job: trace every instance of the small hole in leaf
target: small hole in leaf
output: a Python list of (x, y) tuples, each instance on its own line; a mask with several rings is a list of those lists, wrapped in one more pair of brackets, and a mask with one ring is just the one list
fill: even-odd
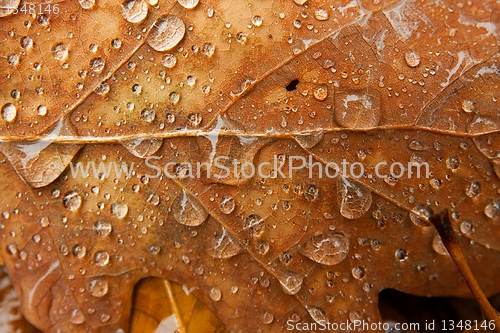
[(296, 90), (297, 85), (299, 82), (299, 80), (297, 79), (293, 79), (295, 80), (290, 81), (290, 83), (285, 87), (287, 91), (292, 91)]

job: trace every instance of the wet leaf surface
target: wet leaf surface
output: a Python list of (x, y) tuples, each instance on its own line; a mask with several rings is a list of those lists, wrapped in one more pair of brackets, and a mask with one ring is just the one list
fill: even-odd
[[(44, 331), (111, 332), (129, 330), (134, 284), (152, 275), (178, 283), (208, 306), (231, 332), (281, 332), (289, 323), (380, 321), (378, 294), (386, 287), (421, 296), (469, 296), (469, 291), (435, 231), (425, 219), (447, 207), (466, 258), (486, 294), (499, 293), (500, 207), (498, 86), (500, 82), (498, 37), (499, 3), (486, 0), (475, 3), (412, 1), (355, 1), (334, 6), (322, 1), (219, 1), (215, 2), (130, 0), (57, 2), (59, 13), (22, 13), (22, 1), (17, 13), (1, 11), (0, 90), (0, 170), (1, 252), (27, 319)], [(408, 177), (409, 163), (429, 163), (429, 177)], [(396, 161), (404, 177), (382, 178)], [(333, 163), (341, 167), (336, 178), (331, 176)], [(303, 161), (315, 164), (309, 168), (298, 168)], [(342, 169), (344, 159), (356, 167)], [(261, 173), (248, 178), (253, 169)], [(152, 312), (149, 319), (160, 321)]]

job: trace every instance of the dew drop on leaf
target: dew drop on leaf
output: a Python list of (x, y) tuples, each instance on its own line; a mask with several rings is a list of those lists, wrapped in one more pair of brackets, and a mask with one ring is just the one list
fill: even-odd
[(478, 181), (472, 181), (469, 185), (466, 190), (466, 195), (470, 197), (470, 198), (474, 198), (478, 196), (481, 192), (482, 191), (481, 186)]
[(102, 250), (95, 252), (94, 259), (97, 266), (104, 266), (108, 264), (109, 262), (110, 257), (108, 253), (106, 251)]
[(472, 223), (468, 221), (463, 221), (460, 225), (460, 231), (464, 234), (469, 234), (472, 230)]
[(353, 180), (351, 180), (343, 176), (339, 176), (337, 182), (337, 199), (339, 206), (341, 215), (346, 218), (351, 219), (358, 219), (369, 210), (372, 202), (372, 192), (363, 185)]
[(0, 3), (3, 8), (0, 9), (0, 17), (5, 17), (10, 15), (15, 12), (15, 11), (18, 7), (20, 2), (20, 0), (4, 0), (1, 2)]
[(301, 147), (305, 149), (313, 148), (315, 146), (322, 140), (323, 136), (323, 131), (319, 131), (319, 132), (308, 134), (304, 134), (296, 135), (294, 138)]
[(442, 240), (439, 234), (437, 232), (433, 237), (432, 243), (432, 247), (435, 252), (441, 255), (448, 255), (448, 252), (442, 241)]
[(417, 67), (420, 63), (421, 59), (419, 53), (414, 50), (409, 50), (405, 52), (405, 60), (408, 66), (411, 67)]
[(71, 191), (66, 194), (63, 199), (63, 204), (67, 209), (71, 211), (75, 211), (79, 209), (82, 203), (82, 197), (77, 192), (73, 191)]
[(326, 85), (320, 85), (314, 88), (313, 94), (316, 99), (320, 101), (324, 101), (327, 97), (328, 93), (328, 90)]
[(282, 287), (287, 294), (293, 295), (299, 292), (302, 287), (304, 277), (300, 274), (292, 271), (288, 271), (286, 272), (278, 275), (278, 278)]
[(122, 13), (124, 17), (128, 22), (133, 23), (139, 23), (143, 21), (147, 17), (148, 13), (148, 6), (145, 0), (126, 0), (122, 5)]
[(80, 5), (83, 9), (92, 9), (95, 5), (95, 0), (78, 0)]
[(54, 59), (62, 61), (66, 60), (68, 57), (69, 52), (69, 48), (66, 44), (62, 43), (58, 43), (60, 44), (55, 45), (52, 51)]
[(154, 49), (161, 52), (169, 50), (177, 46), (184, 36), (185, 34), (185, 25), (183, 21), (179, 17), (171, 15), (164, 15), (157, 20), (150, 32), (147, 41), (150, 46)]
[(71, 313), (70, 322), (74, 324), (83, 324), (85, 321), (85, 316), (81, 309), (74, 309)]
[(474, 111), (474, 102), (471, 100), (470, 100), (467, 99), (462, 101), (462, 105), (461, 106), (463, 111), (467, 113), (470, 113)]
[(329, 233), (316, 235), (312, 237), (305, 243), (301, 249), (301, 254), (314, 261), (326, 265), (335, 265), (343, 261), (347, 256), (350, 246), (348, 238), (343, 233), (335, 232), (331, 232)]
[(2, 108), (1, 113), (2, 119), (8, 122), (13, 122), (16, 118), (17, 114), (17, 110), (15, 106), (11, 103), (6, 103)]
[(260, 27), (262, 24), (262, 17), (257, 15), (252, 17), (252, 24), (258, 27)]
[(406, 250), (404, 249), (400, 248), (395, 251), (395, 258), (400, 261), (406, 261), (408, 258), (408, 254)]
[(255, 214), (251, 214), (245, 219), (244, 224), (244, 230), (246, 230), (250, 236), (251, 237), (257, 237), (261, 236), (264, 231), (264, 221), (259, 215)]
[(210, 245), (212, 245), (207, 249), (208, 253), (211, 257), (216, 258), (225, 259), (230, 258), (238, 254), (243, 250), (239, 243), (230, 235), (224, 227), (221, 233), (217, 234), (211, 241)]
[(230, 195), (226, 195), (228, 194), (221, 196), (220, 203), (219, 207), (221, 211), (221, 212), (225, 214), (229, 214), (233, 212), (235, 208), (235, 202), (234, 198)]
[(111, 232), (112, 231), (112, 227), (111, 223), (104, 221), (97, 221), (94, 225), (93, 229), (97, 234), (99, 236), (103, 237), (108, 236)]
[(315, 18), (319, 21), (323, 21), (328, 20), (329, 16), (328, 11), (323, 8), (319, 8), (315, 10), (314, 13)]
[(178, 0), (178, 3), (183, 7), (187, 9), (191, 9), (197, 6), (199, 1), (200, 0)]
[(176, 56), (172, 54), (166, 54), (162, 57), (162, 61), (161, 61), (163, 66), (170, 69), (171, 68), (175, 67), (177, 60)]
[(123, 218), (127, 215), (128, 211), (128, 206), (124, 203), (120, 202), (116, 202), (111, 205), (111, 213), (118, 218)]
[[(78, 258), (83, 258), (86, 254), (86, 248), (84, 245), (78, 244), (74, 246), (73, 250), (73, 254)], [(63, 249), (61, 245), (61, 252), (63, 252)]]
[(493, 200), (495, 201), (491, 202), (485, 206), (484, 210), (484, 214), (489, 218), (495, 218), (495, 217), (500, 215), (500, 200)]
[(108, 282), (106, 278), (101, 277), (97, 277), (90, 280), (88, 289), (92, 296), (97, 297), (101, 297), (105, 296), (108, 292)]
[(196, 199), (186, 192), (187, 191), (182, 190), (173, 201), (171, 208), (174, 218), (178, 223), (189, 226), (196, 226), (200, 225), (208, 218), (208, 214), (205, 209)]
[(220, 289), (214, 287), (212, 288), (211, 288), (209, 292), (209, 296), (212, 300), (216, 302), (221, 300), (222, 296), (222, 293)]
[(325, 311), (321, 308), (316, 306), (306, 305), (306, 308), (313, 320), (317, 323), (321, 325), (321, 324), (325, 324), (327, 321), (327, 317)]
[(271, 324), (274, 320), (274, 315), (272, 313), (266, 312), (265, 312), (262, 317), (262, 322), (265, 324)]
[(433, 212), (431, 208), (429, 206), (421, 204), (418, 204), (413, 208), (411, 213), (410, 214), (410, 218), (413, 223), (417, 226), (422, 227), (427, 227), (431, 225), (425, 218), (429, 218), (432, 216)]
[(365, 275), (365, 271), (363, 267), (361, 266), (357, 266), (353, 268), (351, 272), (353, 277), (356, 279), (360, 279)]

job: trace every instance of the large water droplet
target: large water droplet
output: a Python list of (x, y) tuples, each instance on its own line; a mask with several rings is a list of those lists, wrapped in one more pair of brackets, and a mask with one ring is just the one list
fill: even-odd
[(135, 140), (123, 141), (122, 144), (126, 149), (136, 156), (140, 158), (145, 158), (152, 155), (156, 153), (163, 143), (163, 139), (145, 139), (141, 138)]
[[(86, 248), (84, 245), (78, 244), (74, 246), (73, 250), (73, 254), (78, 258), (82, 258), (85, 256), (86, 252)], [(64, 253), (63, 251), (63, 247), (61, 245), (61, 252)]]
[(5, 17), (10, 15), (13, 14), (18, 7), (20, 3), (20, 0), (4, 0), (0, 2), (0, 6), (1, 4), (2, 8), (0, 8), (0, 17)]
[(279, 274), (278, 278), (282, 287), (287, 294), (293, 295), (299, 292), (302, 286), (304, 277), (300, 274), (292, 271), (288, 271), (283, 274)]
[(211, 247), (207, 250), (209, 255), (215, 258), (219, 258), (224, 259), (232, 257), (238, 254), (242, 251), (242, 248), (238, 242), (223, 228), (222, 232), (216, 235), (211, 241)]
[(295, 136), (294, 138), (299, 144), (302, 148), (307, 149), (311, 148), (315, 146), (322, 140), (323, 136), (323, 131), (319, 131), (319, 132), (307, 134), (303, 134)]
[(335, 102), (334, 117), (336, 122), (341, 126), (347, 128), (359, 128), (364, 129), (376, 127), (380, 122), (382, 115), (380, 104), (380, 92), (376, 90), (368, 88), (363, 90), (341, 91), (335, 94)]
[(175, 47), (181, 41), (184, 36), (185, 32), (185, 25), (183, 21), (179, 17), (171, 15), (164, 15), (158, 19), (153, 27), (150, 32), (147, 40), (148, 44), (154, 49), (158, 51), (166, 51), (171, 49)]
[(227, 214), (229, 214), (233, 212), (235, 208), (235, 202), (234, 198), (230, 195), (223, 195), (220, 200), (220, 205), (219, 207), (222, 213)]
[(470, 197), (470, 198), (474, 198), (478, 196), (481, 192), (482, 191), (481, 186), (478, 181), (472, 181), (469, 185), (466, 190), (466, 195)]
[(95, 223), (93, 229), (97, 234), (99, 236), (103, 237), (108, 236), (111, 232), (112, 231), (112, 227), (111, 223), (103, 221), (99, 221)]
[(484, 214), (489, 218), (493, 218), (500, 215), (500, 200), (493, 200), (495, 201), (491, 202), (485, 206), (484, 210)]
[(349, 219), (355, 219), (359, 218), (369, 210), (372, 202), (372, 192), (363, 185), (353, 180), (350, 180), (343, 176), (339, 176), (337, 183), (337, 197), (341, 215)]
[(53, 57), (57, 60), (63, 61), (67, 59), (69, 52), (69, 48), (66, 44), (62, 43), (58, 43), (60, 44), (55, 45), (52, 51), (53, 53)]
[(262, 25), (262, 21), (263, 21), (261, 16), (260, 16), (257, 15), (252, 17), (252, 24), (258, 27)]
[(327, 321), (327, 317), (325, 311), (321, 308), (316, 306), (306, 305), (306, 308), (309, 313), (314, 321), (319, 324), (322, 325), (324, 325)]
[(182, 190), (177, 196), (173, 202), (171, 207), (173, 215), (176, 221), (184, 225), (191, 226), (196, 226), (200, 225), (208, 218), (208, 214), (204, 208), (196, 199), (186, 192), (187, 191)]
[(127, 215), (128, 211), (128, 206), (124, 203), (120, 202), (116, 202), (111, 205), (111, 213), (118, 218), (123, 218)]
[(7, 121), (8, 122), (13, 122), (16, 118), (17, 114), (17, 110), (15, 106), (11, 103), (6, 103), (2, 108), (1, 115), (3, 120)]
[(101, 297), (105, 296), (108, 292), (108, 288), (109, 290), (107, 279), (102, 277), (98, 277), (91, 280), (89, 284), (89, 292), (95, 297)]
[(143, 21), (147, 17), (148, 13), (148, 6), (145, 0), (126, 0), (122, 5), (122, 13), (126, 20), (131, 23), (139, 23)]
[(95, 0), (79, 0), (79, 3), (82, 8), (87, 10), (92, 9), (95, 5)]
[(420, 63), (421, 59), (419, 53), (414, 50), (407, 50), (409, 51), (405, 52), (405, 60), (408, 66), (413, 67), (417, 67)]
[(178, 3), (183, 7), (187, 9), (191, 9), (195, 7), (196, 7), (199, 2), (199, 0), (178, 0)]
[(217, 302), (218, 300), (219, 302), (222, 297), (222, 293), (220, 289), (213, 287), (209, 292), (209, 296), (212, 300)]
[(467, 221), (463, 221), (460, 226), (460, 231), (464, 234), (469, 234), (472, 230), (473, 227), (471, 222)]
[(84, 323), (85, 321), (85, 316), (81, 309), (75, 309), (71, 312), (71, 316), (69, 321), (73, 324), (79, 325)]
[(97, 266), (101, 266), (101, 267), (106, 265), (109, 263), (110, 257), (108, 253), (106, 251), (102, 250), (101, 251), (97, 251), (94, 256), (94, 259)]
[(314, 11), (314, 15), (316, 19), (320, 21), (324, 21), (328, 19), (329, 17), (328, 11), (323, 8), (318, 8)]
[(245, 230), (249, 233), (250, 237), (257, 237), (261, 236), (264, 231), (264, 227), (265, 227), (264, 221), (259, 215), (255, 214), (251, 214), (245, 219), (244, 226), (244, 230)]
[(365, 275), (365, 271), (363, 267), (361, 266), (357, 266), (353, 268), (351, 272), (353, 277), (356, 279), (360, 279)]
[(300, 250), (303, 255), (316, 262), (326, 265), (336, 265), (343, 261), (347, 256), (350, 247), (349, 240), (343, 233), (331, 232), (332, 233), (321, 234), (311, 237), (303, 246)]
[(82, 197), (77, 192), (73, 191), (71, 191), (66, 194), (63, 199), (63, 205), (68, 209), (71, 211), (75, 211), (79, 209), (82, 203)]
[(429, 206), (421, 204), (418, 204), (413, 208), (411, 213), (410, 214), (410, 218), (413, 223), (417, 226), (422, 227), (427, 227), (431, 225), (428, 221), (429, 218), (433, 215), (433, 211), (432, 210)]
[(463, 100), (462, 103), (462, 110), (467, 113), (470, 113), (474, 111), (475, 105), (474, 107), (474, 102), (471, 100)]
[(146, 108), (144, 109), (143, 109), (140, 116), (142, 120), (146, 121), (147, 123), (151, 123), (155, 120), (156, 116), (155, 110)]

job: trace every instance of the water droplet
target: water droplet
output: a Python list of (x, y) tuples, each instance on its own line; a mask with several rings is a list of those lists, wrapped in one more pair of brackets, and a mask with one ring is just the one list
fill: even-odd
[(14, 66), (16, 66), (19, 62), (19, 56), (16, 54), (10, 54), (7, 58), (9, 65)]
[(471, 100), (466, 100), (462, 101), (462, 110), (467, 113), (470, 113), (474, 111), (474, 102)]
[(349, 240), (343, 233), (332, 232), (330, 233), (316, 235), (310, 238), (303, 246), (300, 250), (303, 255), (316, 262), (326, 265), (336, 265), (343, 261), (347, 256), (350, 247)]
[(500, 215), (500, 200), (495, 200), (484, 207), (484, 214), (489, 218), (493, 218)]
[(143, 21), (147, 17), (148, 13), (148, 6), (145, 0), (126, 0), (122, 5), (122, 14), (127, 21), (131, 23), (139, 23)]
[(2, 108), (1, 115), (3, 119), (4, 120), (8, 122), (13, 122), (15, 119), (17, 115), (17, 110), (15, 106), (11, 103), (6, 103)]
[(406, 250), (401, 248), (395, 251), (395, 258), (400, 261), (406, 261), (408, 258), (408, 254)]
[(53, 57), (57, 60), (63, 61), (67, 59), (68, 57), (69, 52), (69, 48), (66, 44), (62, 43), (60, 43), (54, 46), (52, 51), (53, 53)]
[(172, 54), (165, 54), (162, 58), (162, 65), (167, 68), (172, 68), (176, 66), (177, 60), (176, 56)]
[(437, 232), (433, 237), (432, 243), (432, 247), (434, 251), (441, 255), (449, 255), (447, 250), (443, 243), (441, 238), (439, 234)]
[(174, 200), (172, 204), (172, 209), (173, 215), (176, 221), (181, 224), (189, 226), (196, 226), (200, 225), (208, 218), (208, 214), (204, 208), (196, 199), (183, 190)]
[(124, 203), (120, 202), (116, 202), (111, 205), (111, 213), (118, 218), (123, 218), (127, 215), (128, 211), (128, 206)]
[(68, 209), (71, 211), (75, 211), (79, 209), (82, 203), (82, 197), (77, 192), (73, 191), (71, 191), (66, 194), (63, 199), (63, 205)]
[(192, 113), (188, 115), (188, 119), (192, 126), (194, 127), (198, 127), (200, 124), (202, 120), (202, 116), (198, 113)]
[(272, 313), (266, 312), (265, 312), (262, 317), (262, 322), (265, 324), (271, 324), (274, 320), (274, 315)]
[(222, 297), (222, 293), (220, 289), (213, 287), (209, 292), (209, 296), (212, 300), (217, 302), (218, 300), (219, 302)]
[(50, 222), (48, 218), (46, 217), (41, 217), (40, 220), (40, 226), (44, 228), (49, 226), (50, 224)]
[[(82, 258), (85, 256), (86, 252), (86, 248), (84, 245), (78, 244), (74, 246), (73, 250), (73, 254), (78, 258)], [(61, 245), (61, 253), (63, 253), (63, 248)]]
[(446, 164), (449, 169), (453, 170), (453, 171), (458, 169), (459, 165), (459, 161), (456, 156), (451, 156), (453, 157), (449, 157), (446, 161)]
[(176, 104), (179, 102), (180, 98), (180, 94), (177, 92), (171, 92), (169, 95), (169, 99), (171, 103), (175, 105)]
[(104, 250), (100, 250), (95, 253), (94, 259), (97, 266), (102, 266), (100, 267), (107, 265), (109, 262), (110, 258), (109, 254), (105, 251)]
[(328, 19), (329, 18), (329, 14), (328, 14), (327, 10), (326, 10), (322, 8), (319, 8), (315, 10), (314, 14), (315, 18), (319, 21), (324, 21)]
[(0, 3), (3, 8), (0, 8), (0, 17), (5, 17), (10, 15), (13, 14), (18, 7), (20, 3), (20, 0), (4, 0), (0, 2)]
[(187, 9), (191, 9), (197, 6), (199, 0), (178, 0), (178, 3), (183, 7)]
[[(28, 50), (32, 48), (33, 44), (33, 40), (30, 37), (26, 36), (21, 39), (21, 47), (22, 47)], [(1, 13), (0, 16), (1, 18)]]
[(95, 93), (96, 93), (101, 96), (104, 96), (108, 94), (110, 90), (110, 87), (108, 83), (104, 82), (103, 82), (96, 86), (95, 90), (94, 88)]
[(136, 156), (140, 158), (144, 158), (152, 155), (156, 153), (162, 145), (163, 141), (162, 139), (144, 139), (140, 138), (140, 139), (124, 141), (123, 140), (122, 144), (126, 149)]
[(429, 227), (431, 224), (425, 218), (429, 219), (433, 214), (433, 211), (429, 206), (421, 204), (418, 204), (413, 208), (411, 213), (410, 214), (410, 218), (413, 223), (417, 226), (422, 227)]
[(122, 43), (120, 39), (116, 38), (111, 41), (111, 44), (113, 48), (118, 49), (121, 47)]
[(108, 286), (108, 282), (106, 278), (99, 277), (91, 280), (89, 284), (89, 291), (93, 297), (101, 297), (105, 296), (108, 292), (109, 287)]
[(469, 234), (472, 230), (473, 227), (471, 222), (467, 221), (463, 221), (460, 226), (460, 231), (464, 234)]
[(37, 111), (38, 115), (43, 116), (45, 116), (47, 113), (47, 107), (43, 105), (41, 105), (37, 107)]
[(211, 57), (212, 57), (215, 51), (215, 46), (213, 44), (209, 43), (204, 43), (202, 47), (202, 53), (206, 56), (210, 58)]
[(420, 63), (421, 59), (419, 53), (414, 50), (410, 50), (405, 52), (405, 60), (408, 66), (413, 67), (417, 67)]
[(217, 234), (211, 241), (211, 246), (208, 250), (208, 254), (214, 258), (226, 259), (234, 256), (238, 254), (242, 251), (242, 248), (238, 242), (223, 228), (221, 233)]
[(184, 36), (185, 32), (185, 25), (183, 21), (179, 17), (171, 15), (164, 15), (157, 20), (154, 25), (149, 34), (147, 41), (150, 46), (154, 49), (158, 51), (166, 51), (171, 49), (178, 45)]
[(292, 271), (287, 271), (286, 273), (282, 274), (279, 275), (278, 278), (282, 287), (286, 293), (292, 295), (297, 294), (300, 290), (302, 286), (304, 277), (300, 274)]
[(322, 140), (323, 136), (323, 131), (319, 131), (319, 132), (308, 134), (303, 134), (295, 136), (294, 138), (297, 142), (302, 148), (307, 149), (311, 148), (315, 146)]
[(220, 200), (220, 205), (219, 207), (222, 213), (227, 214), (229, 214), (233, 212), (235, 208), (235, 202), (234, 198), (230, 195), (223, 195)]
[(264, 255), (268, 252), (270, 247), (268, 242), (261, 240), (256, 244), (256, 248), (258, 252), (262, 255)]
[(91, 60), (90, 65), (90, 69), (95, 72), (98, 73), (102, 72), (104, 68), (105, 64), (104, 60), (101, 58), (95, 58)]
[(379, 123), (382, 116), (380, 100), (380, 91), (369, 88), (368, 89), (358, 90), (342, 91), (336, 92), (334, 96), (335, 100), (334, 116), (336, 123), (345, 128), (359, 128), (364, 129), (376, 127)]
[(294, 2), (298, 5), (302, 5), (306, 3), (308, 1), (306, 0), (294, 0)]
[(317, 323), (321, 325), (324, 325), (327, 321), (327, 317), (325, 311), (321, 308), (316, 306), (306, 305), (306, 308), (313, 320)]
[(99, 236), (103, 237), (107, 236), (111, 233), (112, 229), (112, 227), (111, 223), (103, 221), (99, 221), (97, 222), (96, 222), (93, 228), (93, 229), (97, 234)]
[(369, 210), (372, 202), (372, 192), (363, 185), (353, 180), (350, 180), (343, 176), (339, 176), (337, 183), (337, 197), (341, 215), (349, 219), (355, 219), (359, 218)]
[(252, 24), (258, 27), (260, 27), (262, 24), (262, 17), (257, 15), (252, 17)]
[(356, 279), (360, 279), (365, 275), (365, 271), (363, 267), (361, 266), (357, 266), (353, 268), (351, 272), (353, 277)]
[(417, 151), (421, 151), (426, 149), (425, 148), (423, 144), (416, 140), (412, 140), (409, 144), (409, 149)]
[(73, 324), (78, 324), (76, 325), (83, 324), (85, 321), (85, 316), (83, 312), (79, 309), (74, 309), (71, 313), (70, 322)]
[(264, 231), (264, 227), (265, 227), (264, 221), (259, 215), (255, 214), (251, 214), (245, 219), (244, 226), (243, 228), (249, 233), (250, 237), (257, 237), (261, 236)]
[(326, 99), (328, 94), (328, 90), (326, 85), (320, 85), (316, 87), (315, 86), (313, 93), (314, 96), (317, 100), (322, 101)]
[(87, 10), (92, 9), (95, 5), (95, 0), (79, 0), (79, 3), (82, 8)]
[(472, 181), (469, 185), (466, 190), (466, 195), (470, 197), (470, 198), (474, 198), (478, 196), (482, 191), (481, 186), (478, 181)]
[(141, 119), (147, 122), (147, 123), (151, 123), (155, 120), (156, 114), (154, 110), (153, 109), (149, 109), (145, 108), (147, 109), (143, 109), (141, 113)]

